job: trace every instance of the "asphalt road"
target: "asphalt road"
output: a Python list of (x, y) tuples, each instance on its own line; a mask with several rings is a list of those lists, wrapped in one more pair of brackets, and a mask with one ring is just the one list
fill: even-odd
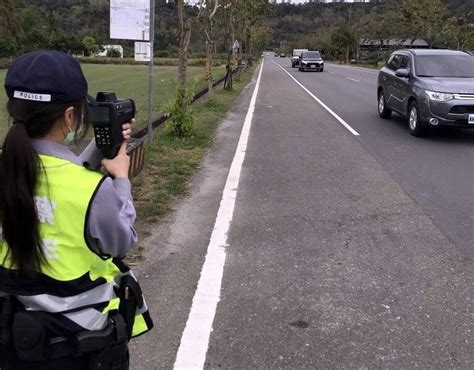
[[(206, 353), (205, 367), (238, 369), (311, 368), (404, 368), (469, 369), (474, 367), (472, 298), (473, 194), (473, 133), (464, 131), (441, 131), (422, 139), (411, 138), (402, 119), (380, 120), (376, 110), (376, 75), (373, 71), (329, 65), (324, 73), (302, 73), (292, 70), (287, 59), (266, 57), (235, 202), (235, 208), (225, 247), (226, 257), (221, 292)], [(205, 160), (191, 187), (191, 194), (144, 242), (147, 258), (138, 270), (157, 328), (132, 343), (132, 369), (173, 368), (211, 235), (220, 225), (214, 225), (221, 197), (253, 89), (251, 84), (218, 130), (214, 147)], [(355, 136), (286, 74), (285, 69), (361, 135)], [(208, 335), (204, 324), (201, 337)], [(203, 319), (210, 313), (201, 311)]]
[(408, 134), (406, 119), (394, 113), (392, 120), (384, 120), (378, 117), (376, 102), (377, 71), (363, 68), (327, 64), (325, 73), (301, 73), (291, 67), (288, 61), (276, 58), (274, 59), (361, 134), (359, 138), (362, 145), (384, 168), (412, 199), (420, 205), (426, 213), (451, 241), (466, 255), (474, 257), (474, 130), (434, 130), (425, 138), (415, 138)]

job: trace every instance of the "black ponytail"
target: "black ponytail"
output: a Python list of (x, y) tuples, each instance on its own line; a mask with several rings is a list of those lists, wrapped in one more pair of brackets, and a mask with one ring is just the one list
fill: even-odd
[(28, 273), (39, 270), (41, 263), (46, 262), (39, 227), (38, 215), (35, 200), (35, 193), (39, 172), (42, 168), (41, 161), (32, 144), (31, 138), (41, 138), (50, 132), (56, 121), (62, 117), (66, 109), (71, 106), (75, 107), (78, 117), (85, 116), (84, 123), (88, 123), (88, 109), (83, 101), (66, 104), (48, 104), (12, 99), (7, 104), (7, 109), (14, 122), (4, 140), (0, 157), (0, 217), (2, 229), (1, 239), (5, 241), (8, 247), (8, 251), (13, 267), (21, 273)]
[(2, 228), (3, 238), (8, 245), (12, 263), (20, 272), (24, 272), (38, 269), (40, 264), (44, 257), (41, 239), (39, 232), (38, 217), (34, 199), (34, 190), (37, 182), (39, 159), (33, 147), (24, 123), (17, 122), (11, 127), (4, 141), (0, 163), (0, 217), (2, 221)]

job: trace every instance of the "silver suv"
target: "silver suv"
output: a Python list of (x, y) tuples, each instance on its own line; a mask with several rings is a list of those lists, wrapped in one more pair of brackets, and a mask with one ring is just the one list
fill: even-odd
[(378, 112), (381, 118), (390, 118), (393, 110), (407, 118), (410, 133), (415, 136), (420, 136), (425, 133), (428, 127), (445, 126), (468, 128), (474, 128), (474, 56), (466, 52), (449, 50), (407, 49), (392, 53), (386, 64), (380, 71), (378, 77)]

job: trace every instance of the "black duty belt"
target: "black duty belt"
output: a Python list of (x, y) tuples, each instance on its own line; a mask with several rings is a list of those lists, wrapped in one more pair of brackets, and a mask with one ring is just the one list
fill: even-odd
[[(47, 340), (41, 332), (40, 324), (31, 321), (34, 316), (29, 316), (27, 312), (20, 312), (15, 315), (15, 321), (21, 321), (24, 325), (16, 327), (13, 333), (15, 350), (18, 358), (25, 361), (43, 361), (49, 359), (54, 359), (67, 356), (80, 356), (100, 352), (106, 349), (120, 345), (125, 344), (125, 349), (128, 341), (127, 332), (124, 320), (120, 314), (115, 314), (110, 317), (109, 323), (103, 330), (78, 332), (73, 338), (55, 337)], [(38, 325), (38, 329), (34, 327)]]

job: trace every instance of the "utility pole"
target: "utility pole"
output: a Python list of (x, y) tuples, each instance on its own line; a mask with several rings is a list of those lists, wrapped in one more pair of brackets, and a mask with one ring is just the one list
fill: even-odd
[(150, 0), (150, 29), (149, 33), (150, 35), (149, 39), (150, 45), (150, 56), (149, 69), (148, 92), (148, 138), (150, 144), (152, 141), (153, 130), (152, 126), (153, 106), (153, 78), (154, 56), (154, 39), (155, 17), (155, 0)]

